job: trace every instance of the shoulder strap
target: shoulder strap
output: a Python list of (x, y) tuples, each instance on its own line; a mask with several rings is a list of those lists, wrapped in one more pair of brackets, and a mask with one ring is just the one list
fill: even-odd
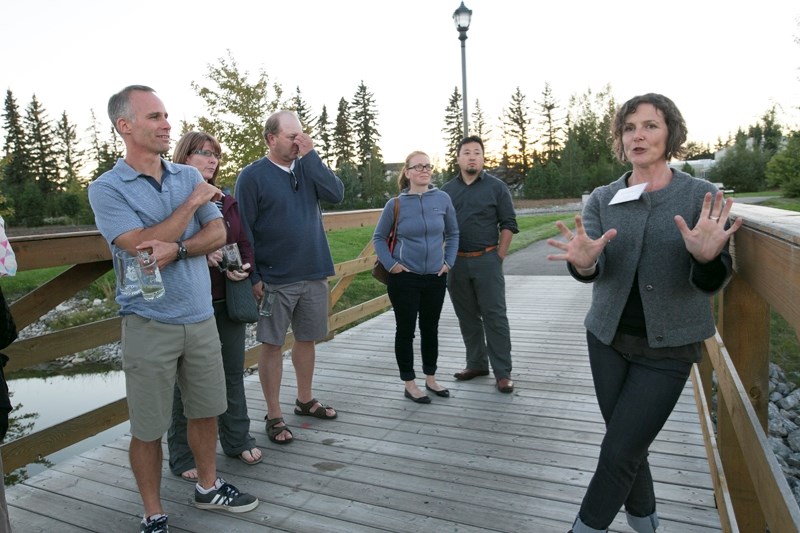
[(391, 252), (397, 239), (397, 228), (399, 215), (400, 203), (400, 196), (398, 195), (395, 199), (394, 207), (393, 212), (393, 216), (394, 216), (392, 229), (389, 234), (388, 239), (388, 243)]
[(400, 196), (398, 195), (395, 200), (394, 207), (394, 211), (393, 216), (394, 214), (393, 228), (392, 232), (396, 232), (397, 224), (398, 224), (398, 220), (400, 205)]

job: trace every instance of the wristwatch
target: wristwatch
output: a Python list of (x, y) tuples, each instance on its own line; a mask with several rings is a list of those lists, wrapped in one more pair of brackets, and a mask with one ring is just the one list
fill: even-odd
[(186, 258), (188, 253), (187, 250), (182, 241), (178, 241), (177, 243), (178, 247), (176, 260), (181, 260)]

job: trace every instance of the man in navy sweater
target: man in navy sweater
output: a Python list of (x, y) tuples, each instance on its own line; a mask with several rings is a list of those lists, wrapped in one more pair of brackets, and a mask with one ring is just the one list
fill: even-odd
[(335, 273), (318, 202), (340, 203), (344, 196), (344, 184), (321, 160), (295, 114), (289, 111), (278, 111), (268, 118), (263, 132), (269, 154), (244, 168), (238, 178), (235, 192), (243, 224), (254, 247), (256, 268), (250, 277), (255, 297), (262, 302), (262, 313), (257, 326), (257, 339), (262, 345), (258, 366), (260, 379), (267, 406), (267, 435), (276, 444), (288, 444), (294, 438), (283, 420), (280, 403), (280, 388), (282, 376), (282, 348), (290, 323), (294, 337), (292, 359), (297, 379), (297, 396), (295, 414), (325, 419), (337, 418), (336, 410), (316, 400), (311, 392), (315, 358), (315, 342), (328, 337), (328, 277)]

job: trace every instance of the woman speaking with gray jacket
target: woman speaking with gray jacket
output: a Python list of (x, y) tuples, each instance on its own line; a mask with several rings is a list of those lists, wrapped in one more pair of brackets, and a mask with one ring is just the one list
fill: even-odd
[(715, 333), (709, 297), (724, 286), (731, 274), (731, 258), (727, 249), (730, 236), (741, 226), (741, 218), (727, 225), (732, 204), (713, 184), (670, 168), (667, 162), (682, 151), (687, 126), (673, 101), (661, 95), (652, 93), (632, 98), (617, 110), (612, 128), (615, 155), (622, 162), (631, 162), (632, 170), (610, 184), (593, 190), (580, 217), (576, 215), (576, 233), (572, 233), (563, 223), (556, 223), (567, 243), (552, 239), (547, 242), (563, 251), (548, 258), (567, 261), (570, 272), (579, 281), (593, 283), (592, 303), (585, 320), (590, 363), (597, 399), (606, 427), (597, 466), (573, 525), (573, 533), (605, 532), (624, 504), (628, 523), (638, 533), (653, 533), (658, 525), (653, 481), (647, 459), (648, 449), (671, 413), (685, 385), (693, 363), (701, 360), (701, 342)]
[[(421, 340), (422, 368), (426, 382), (426, 389), (441, 397), (449, 397), (449, 391), (437, 383), (435, 378), (438, 356), (438, 324), (446, 290), (447, 273), (455, 262), (459, 237), (456, 215), (449, 195), (431, 185), (432, 167), (429, 156), (423, 152), (415, 151), (408, 155), (397, 179), (401, 194), (387, 202), (374, 232), (373, 241), (378, 259), (390, 273), (387, 289), (396, 320), (395, 351), (400, 377), (405, 383), (404, 396), (417, 403), (430, 403), (430, 397), (419, 389), (415, 381), (413, 342), (418, 317)], [(399, 202), (396, 239), (393, 249), (389, 250), (387, 239), (394, 225), (395, 202)]]

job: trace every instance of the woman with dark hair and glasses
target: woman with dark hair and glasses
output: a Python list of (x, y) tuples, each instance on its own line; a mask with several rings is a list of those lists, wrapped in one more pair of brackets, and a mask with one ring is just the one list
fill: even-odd
[(569, 271), (579, 281), (593, 283), (592, 303), (585, 320), (589, 357), (597, 400), (606, 426), (597, 466), (573, 526), (573, 533), (605, 532), (624, 504), (629, 525), (638, 533), (653, 533), (658, 525), (653, 482), (647, 459), (649, 447), (669, 417), (684, 388), (693, 363), (701, 361), (701, 342), (716, 333), (709, 297), (722, 288), (731, 276), (731, 258), (727, 249), (730, 236), (743, 224), (741, 218), (728, 225), (732, 202), (711, 183), (670, 168), (669, 159), (681, 153), (687, 130), (681, 113), (669, 98), (652, 93), (632, 98), (618, 109), (612, 126), (613, 146), (616, 157), (633, 168), (611, 184), (594, 189), (581, 214), (575, 217), (576, 229), (574, 235), (561, 221), (556, 223), (566, 242), (551, 239), (547, 242), (563, 252), (547, 256), (550, 260), (566, 260)]
[[(212, 298), (216, 322), (222, 347), (222, 356), (225, 375), (228, 408), (218, 419), (219, 440), (226, 455), (238, 458), (248, 465), (259, 463), (262, 459), (262, 454), (250, 432), (250, 421), (247, 410), (243, 379), (246, 324), (232, 321), (228, 316), (225, 298), (225, 275), (235, 281), (247, 279), (253, 263), (253, 249), (241, 224), (237, 202), (231, 195), (224, 195), (217, 205), (222, 213), (228, 231), (226, 243), (237, 243), (243, 263), (241, 270), (221, 272), (219, 265), (223, 255), (219, 250), (207, 256), (212, 286)], [(190, 165), (198, 169), (205, 180), (215, 186), (221, 158), (221, 148), (219, 142), (207, 133), (194, 131), (186, 134), (180, 139), (173, 153), (173, 162)], [(172, 472), (188, 481), (197, 481), (197, 471), (187, 438), (187, 422), (183, 412), (180, 390), (176, 384), (173, 405), (173, 418), (168, 433), (169, 464)]]
[[(387, 202), (374, 232), (373, 241), (378, 259), (391, 274), (388, 283), (388, 294), (393, 306), (396, 323), (395, 353), (401, 379), (405, 382), (404, 396), (417, 403), (430, 403), (430, 398), (419, 389), (415, 381), (413, 343), (418, 317), (421, 341), (422, 368), (426, 381), (426, 389), (441, 397), (449, 397), (449, 391), (437, 383), (435, 378), (438, 356), (438, 324), (446, 290), (447, 273), (455, 262), (459, 236), (456, 214), (449, 195), (431, 185), (432, 167), (428, 155), (416, 150), (408, 156), (398, 178), (400, 194)], [(395, 244), (391, 252), (386, 239), (394, 226), (395, 201), (399, 206)]]

